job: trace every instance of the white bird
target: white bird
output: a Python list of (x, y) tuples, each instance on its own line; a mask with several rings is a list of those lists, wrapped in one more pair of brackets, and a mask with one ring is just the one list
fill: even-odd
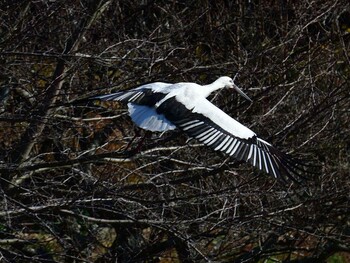
[(267, 142), (261, 139), (251, 130), (235, 120), (206, 99), (213, 91), (224, 88), (232, 88), (249, 101), (252, 101), (245, 93), (238, 88), (230, 77), (224, 76), (207, 85), (201, 85), (189, 82), (182, 82), (173, 84), (160, 82), (151, 83), (129, 90), (106, 95), (97, 96), (92, 98), (107, 101), (121, 101), (127, 103), (130, 116), (133, 121), (137, 126), (146, 130), (161, 132), (178, 128), (184, 132), (189, 136), (195, 138), (206, 145), (211, 147), (216, 151), (221, 151), (233, 157), (238, 160), (242, 160), (251, 164), (261, 170), (278, 178), (284, 175), (294, 180), (298, 177), (300, 169), (297, 162), (288, 155), (281, 152)]

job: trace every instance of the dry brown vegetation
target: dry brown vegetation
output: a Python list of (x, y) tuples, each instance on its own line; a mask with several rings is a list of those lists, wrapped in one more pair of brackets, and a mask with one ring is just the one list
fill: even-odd
[[(350, 184), (349, 180), (350, 140), (350, 4), (346, 1), (195, 1), (122, 1), (114, 0), (86, 1), (4, 1), (0, 6), (0, 262), (291, 262), (347, 262), (350, 250)], [(282, 150), (290, 152), (314, 167), (302, 185), (279, 181), (220, 153), (211, 151), (177, 131), (155, 134), (146, 140), (140, 154), (126, 147), (135, 135), (135, 128), (126, 113), (125, 106), (119, 104), (87, 105), (71, 103), (78, 99), (133, 87), (148, 81), (165, 80), (170, 82), (189, 81), (208, 83), (223, 75), (236, 76), (235, 82), (255, 101), (251, 105), (225, 89), (211, 98), (215, 104)], [(141, 139), (143, 130), (134, 143)]]

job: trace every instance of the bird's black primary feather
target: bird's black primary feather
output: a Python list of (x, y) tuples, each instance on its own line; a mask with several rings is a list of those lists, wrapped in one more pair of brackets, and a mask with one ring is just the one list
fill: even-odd
[(248, 162), (260, 169), (276, 177), (282, 178), (285, 176), (297, 182), (299, 176), (297, 163), (288, 155), (281, 152), (271, 145), (266, 143), (256, 136), (248, 139), (239, 138), (215, 123), (210, 118), (186, 108), (185, 106), (177, 101), (175, 97), (172, 97), (163, 102), (157, 109), (157, 114), (163, 114), (166, 118), (191, 137), (195, 138), (217, 151), (221, 151), (232, 156), (236, 159)]

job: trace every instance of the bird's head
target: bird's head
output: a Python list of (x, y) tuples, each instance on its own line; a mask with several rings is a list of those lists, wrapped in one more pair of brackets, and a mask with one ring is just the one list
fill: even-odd
[(233, 81), (232, 78), (231, 78), (227, 76), (222, 76), (224, 77), (220, 77), (216, 82), (218, 82), (222, 87), (227, 88), (232, 88), (236, 90), (239, 94), (249, 101), (252, 102), (252, 100), (240, 89), (238, 87)]

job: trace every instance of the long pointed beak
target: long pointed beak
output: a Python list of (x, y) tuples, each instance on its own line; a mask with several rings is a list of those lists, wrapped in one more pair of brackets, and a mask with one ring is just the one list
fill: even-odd
[(249, 101), (252, 102), (252, 100), (240, 89), (235, 85), (233, 86), (236, 91), (243, 97)]

